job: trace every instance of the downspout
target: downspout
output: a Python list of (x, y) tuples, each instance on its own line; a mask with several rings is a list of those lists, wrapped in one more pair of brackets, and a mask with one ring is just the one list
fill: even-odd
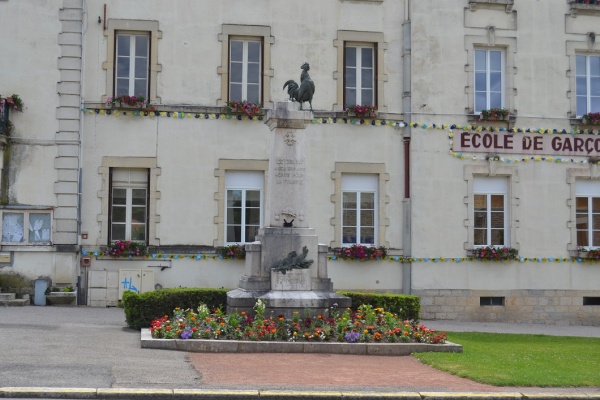
[[(403, 254), (404, 260), (408, 259), (412, 256), (411, 225), (411, 208), (410, 185), (410, 152), (411, 126), (407, 123), (403, 130), (404, 173), (403, 223), (402, 242)], [(412, 78), (411, 73), (411, 35), (410, 0), (405, 0), (405, 4), (403, 28), (403, 80), (402, 111), (406, 122), (410, 122), (411, 116), (411, 82)], [(412, 264), (410, 261), (403, 261), (402, 266), (402, 294), (410, 294), (412, 287)]]

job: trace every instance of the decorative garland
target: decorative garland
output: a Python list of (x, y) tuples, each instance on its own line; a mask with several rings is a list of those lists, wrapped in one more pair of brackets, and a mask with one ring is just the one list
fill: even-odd
[[(150, 117), (161, 117), (183, 119), (212, 119), (238, 120), (263, 121), (266, 117), (263, 115), (258, 115), (250, 116), (243, 113), (238, 114), (224, 113), (206, 113), (184, 112), (158, 111), (138, 110), (116, 109), (103, 109), (91, 108), (82, 107), (81, 111), (87, 114), (110, 115), (115, 116)], [(315, 118), (310, 121), (311, 124), (342, 124), (361, 125), (382, 126), (403, 127), (407, 125), (402, 121), (353, 117), (337, 117), (321, 118)]]

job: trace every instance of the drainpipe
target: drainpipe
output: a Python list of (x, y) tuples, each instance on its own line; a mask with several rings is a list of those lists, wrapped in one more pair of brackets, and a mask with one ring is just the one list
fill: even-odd
[[(403, 129), (404, 174), (403, 223), (402, 241), (403, 255), (406, 259), (412, 256), (411, 228), (411, 208), (410, 185), (410, 153), (411, 127), (408, 123)], [(403, 80), (402, 111), (406, 122), (410, 122), (411, 116), (411, 37), (410, 0), (405, 0), (405, 4), (403, 28)], [(402, 294), (410, 294), (412, 286), (412, 262), (402, 262)]]

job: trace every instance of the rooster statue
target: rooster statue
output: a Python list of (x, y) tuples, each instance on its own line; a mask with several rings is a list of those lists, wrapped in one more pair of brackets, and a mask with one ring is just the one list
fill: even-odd
[(287, 89), (290, 100), (297, 101), (300, 103), (300, 110), (302, 110), (302, 104), (305, 102), (309, 102), (310, 107), (310, 111), (313, 111), (312, 106), (312, 101), (313, 95), (315, 91), (315, 86), (308, 72), (310, 68), (309, 64), (305, 62), (301, 67), (302, 71), (300, 79), (300, 85), (293, 80), (289, 80), (284, 84), (283, 89), (285, 90), (287, 86), (289, 88)]

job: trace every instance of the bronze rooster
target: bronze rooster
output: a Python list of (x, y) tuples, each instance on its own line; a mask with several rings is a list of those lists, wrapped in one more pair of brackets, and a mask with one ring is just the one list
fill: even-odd
[(315, 87), (314, 83), (310, 77), (308, 73), (310, 67), (308, 63), (304, 63), (301, 67), (302, 71), (300, 79), (300, 85), (293, 80), (289, 80), (284, 84), (283, 89), (289, 88), (287, 89), (290, 100), (297, 101), (300, 103), (300, 110), (302, 110), (302, 106), (303, 102), (309, 102), (310, 107), (310, 111), (313, 111), (312, 106), (312, 101), (313, 95), (315, 91)]

